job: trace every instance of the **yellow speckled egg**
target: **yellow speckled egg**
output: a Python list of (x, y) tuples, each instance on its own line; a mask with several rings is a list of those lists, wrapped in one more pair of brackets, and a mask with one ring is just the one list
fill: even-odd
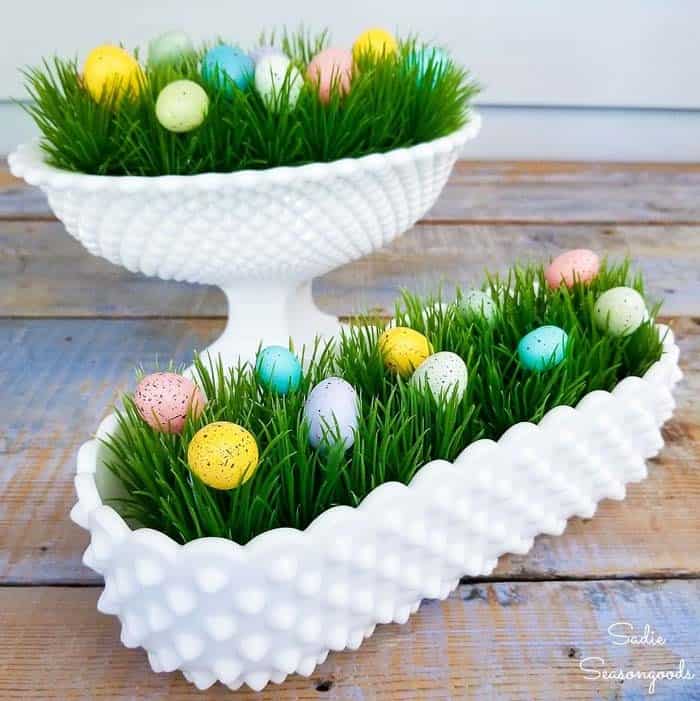
[(408, 377), (428, 357), (432, 354), (432, 346), (426, 337), (416, 330), (406, 327), (392, 327), (383, 332), (379, 339), (379, 345), (385, 365), (388, 369), (399, 374), (403, 377)]
[(103, 45), (92, 50), (88, 55), (85, 61), (83, 71), (83, 82), (88, 91), (95, 100), (99, 101), (104, 95), (115, 89), (122, 97), (128, 90), (133, 96), (139, 94), (143, 80), (143, 73), (136, 59), (123, 48), (111, 45)]
[(256, 441), (252, 434), (241, 426), (230, 422), (221, 421), (206, 425), (195, 434), (188, 447), (188, 461), (191, 471), (205, 484), (218, 490), (228, 490), (239, 486), (248, 480), (254, 473), (258, 465), (259, 455)]
[(357, 60), (362, 56), (370, 54), (379, 57), (383, 55), (387, 56), (394, 54), (398, 51), (398, 43), (391, 33), (381, 28), (371, 28), (359, 35), (353, 45), (353, 57)]

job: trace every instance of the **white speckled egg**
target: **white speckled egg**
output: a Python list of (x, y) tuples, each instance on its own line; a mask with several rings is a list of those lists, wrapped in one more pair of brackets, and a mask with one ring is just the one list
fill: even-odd
[(471, 289), (464, 294), (460, 302), (460, 307), (467, 317), (471, 319), (481, 317), (490, 322), (494, 322), (497, 310), (496, 305), (490, 294), (477, 289)]
[(354, 442), (354, 432), (358, 427), (359, 403), (356, 391), (347, 381), (338, 377), (329, 377), (316, 384), (309, 394), (304, 407), (304, 416), (309, 425), (309, 440), (312, 446), (316, 448), (326, 443), (326, 436), (332, 439), (336, 434), (343, 442), (347, 450)]
[(256, 65), (265, 57), (274, 55), (279, 56), (285, 56), (283, 51), (271, 45), (261, 45), (256, 47), (249, 52), (250, 57)]
[(428, 386), (435, 397), (450, 396), (455, 389), (460, 400), (463, 396), (467, 386), (468, 374), (466, 365), (460, 356), (451, 352), (439, 352), (430, 356), (420, 364), (412, 376), (410, 383), (419, 386)]
[(615, 336), (628, 336), (638, 329), (648, 316), (646, 306), (643, 298), (637, 291), (629, 287), (614, 287), (602, 293), (595, 303), (593, 314), (594, 322), (598, 328)]
[(289, 106), (293, 108), (296, 104), (303, 84), (303, 79), (298, 69), (294, 67), (286, 56), (275, 54), (262, 57), (255, 67), (255, 85), (256, 89), (263, 99), (269, 109), (275, 111), (279, 108), (286, 92)]

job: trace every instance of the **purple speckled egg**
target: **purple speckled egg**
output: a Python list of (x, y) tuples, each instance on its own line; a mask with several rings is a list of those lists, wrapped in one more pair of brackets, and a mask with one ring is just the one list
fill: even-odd
[(178, 374), (169, 372), (157, 372), (143, 377), (136, 388), (134, 395), (134, 401), (139, 413), (145, 422), (155, 430), (168, 433), (180, 433), (184, 427), (187, 415), (191, 411), (194, 416), (199, 416), (206, 405), (206, 400), (200, 389), (188, 378)]

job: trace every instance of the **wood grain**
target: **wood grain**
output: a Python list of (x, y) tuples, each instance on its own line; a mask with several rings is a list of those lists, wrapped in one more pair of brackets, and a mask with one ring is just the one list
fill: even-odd
[[(95, 583), (100, 579), (80, 563), (87, 543), (86, 535), (67, 519), (75, 498), (72, 484), (77, 448), (90, 436), (119, 393), (134, 387), (133, 368), (138, 362), (152, 368), (155, 356), (187, 363), (193, 348), (207, 344), (223, 326), (221, 320), (3, 320), (2, 332), (8, 343), (0, 344), (0, 415), (11, 419), (0, 427), (0, 451), (3, 455), (0, 490), (0, 583)], [(604, 502), (593, 520), (573, 520), (562, 538), (541, 537), (527, 556), (503, 558), (494, 576), (500, 579), (535, 579), (565, 577), (607, 577), (683, 575), (700, 575), (700, 549), (691, 546), (700, 531), (700, 470), (696, 469), (700, 455), (700, 325), (690, 319), (673, 322), (680, 342), (686, 379), (677, 392), (679, 408), (667, 431), (668, 446), (651, 467), (649, 479), (631, 487), (625, 502)]]
[[(381, 251), (336, 270), (314, 282), (314, 292), (319, 307), (342, 317), (370, 309), (389, 314), (402, 287), (421, 292), (433, 292), (442, 286), (449, 295), (455, 285), (468, 286), (482, 283), (484, 271), (505, 272), (514, 261), (540, 261), (569, 248), (584, 247), (605, 252), (613, 261), (632, 256), (637, 269), (644, 273), (651, 297), (665, 300), (664, 312), (669, 315), (691, 315), (700, 313), (700, 226), (565, 226), (552, 224), (512, 226), (497, 225), (419, 225)], [(178, 317), (227, 316), (224, 294), (215, 287), (162, 281), (133, 273), (89, 254), (56, 222), (0, 222), (0, 316), (174, 316)]]
[[(550, 222), (554, 221), (574, 223), (696, 223), (700, 221), (700, 167), (696, 164), (628, 164), (495, 162), (461, 161), (457, 165), (439, 200), (426, 218), (430, 220), (491, 223)], [(12, 177), (0, 163), (0, 217), (19, 219), (54, 218), (41, 192)]]
[(688, 165), (543, 162), (511, 162), (489, 163), (460, 161), (456, 166), (445, 189), (427, 219), (492, 223), (539, 223), (556, 221), (560, 223), (601, 223), (626, 224), (698, 222), (700, 218), (700, 167), (697, 163)]
[[(529, 701), (536, 699), (647, 699), (648, 681), (588, 680), (580, 665), (587, 657), (602, 657), (605, 663), (583, 662), (585, 668), (632, 671), (672, 670), (683, 660), (696, 679), (658, 681), (653, 699), (687, 701), (700, 697), (700, 581), (678, 581), (464, 584), (446, 602), (426, 601), (405, 626), (381, 625), (357, 652), (334, 653), (308, 678), (292, 676), (280, 687), (270, 686), (263, 694), (241, 691), (234, 695), (220, 684), (201, 694), (177, 673), (156, 675), (150, 671), (143, 651), (122, 648), (117, 619), (100, 615), (95, 608), (99, 590), (80, 588), (0, 588), (0, 699), (114, 701), (139, 698), (174, 701), (199, 698), (213, 699), (300, 700), (505, 699)], [(607, 627), (617, 622), (628, 622), (639, 635), (647, 623), (666, 639), (666, 645), (651, 647), (614, 645)], [(622, 626), (613, 631), (627, 633), (630, 629)]]

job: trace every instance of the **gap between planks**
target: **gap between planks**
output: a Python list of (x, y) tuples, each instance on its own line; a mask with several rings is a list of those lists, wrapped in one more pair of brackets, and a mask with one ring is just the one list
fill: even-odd
[[(517, 227), (530, 225), (535, 226), (563, 226), (572, 227), (611, 226), (644, 227), (693, 226), (700, 226), (700, 219), (674, 220), (618, 219), (612, 220), (596, 219), (536, 218), (523, 218), (517, 219), (478, 217), (470, 218), (424, 218), (417, 221), (413, 226), (484, 226)], [(35, 214), (0, 214), (0, 222), (15, 223), (60, 223), (56, 216)]]
[[(652, 572), (646, 574), (596, 575), (570, 575), (544, 574), (540, 576), (520, 576), (516, 574), (511, 574), (504, 576), (461, 577), (457, 587), (484, 584), (510, 584), (583, 583), (609, 583), (624, 582), (639, 583), (667, 581), (700, 581), (700, 573), (676, 573), (672, 571)], [(100, 589), (104, 587), (104, 582), (99, 579), (94, 581), (74, 582), (57, 580), (35, 581), (0, 581), (0, 589), (46, 588), (71, 589)]]

